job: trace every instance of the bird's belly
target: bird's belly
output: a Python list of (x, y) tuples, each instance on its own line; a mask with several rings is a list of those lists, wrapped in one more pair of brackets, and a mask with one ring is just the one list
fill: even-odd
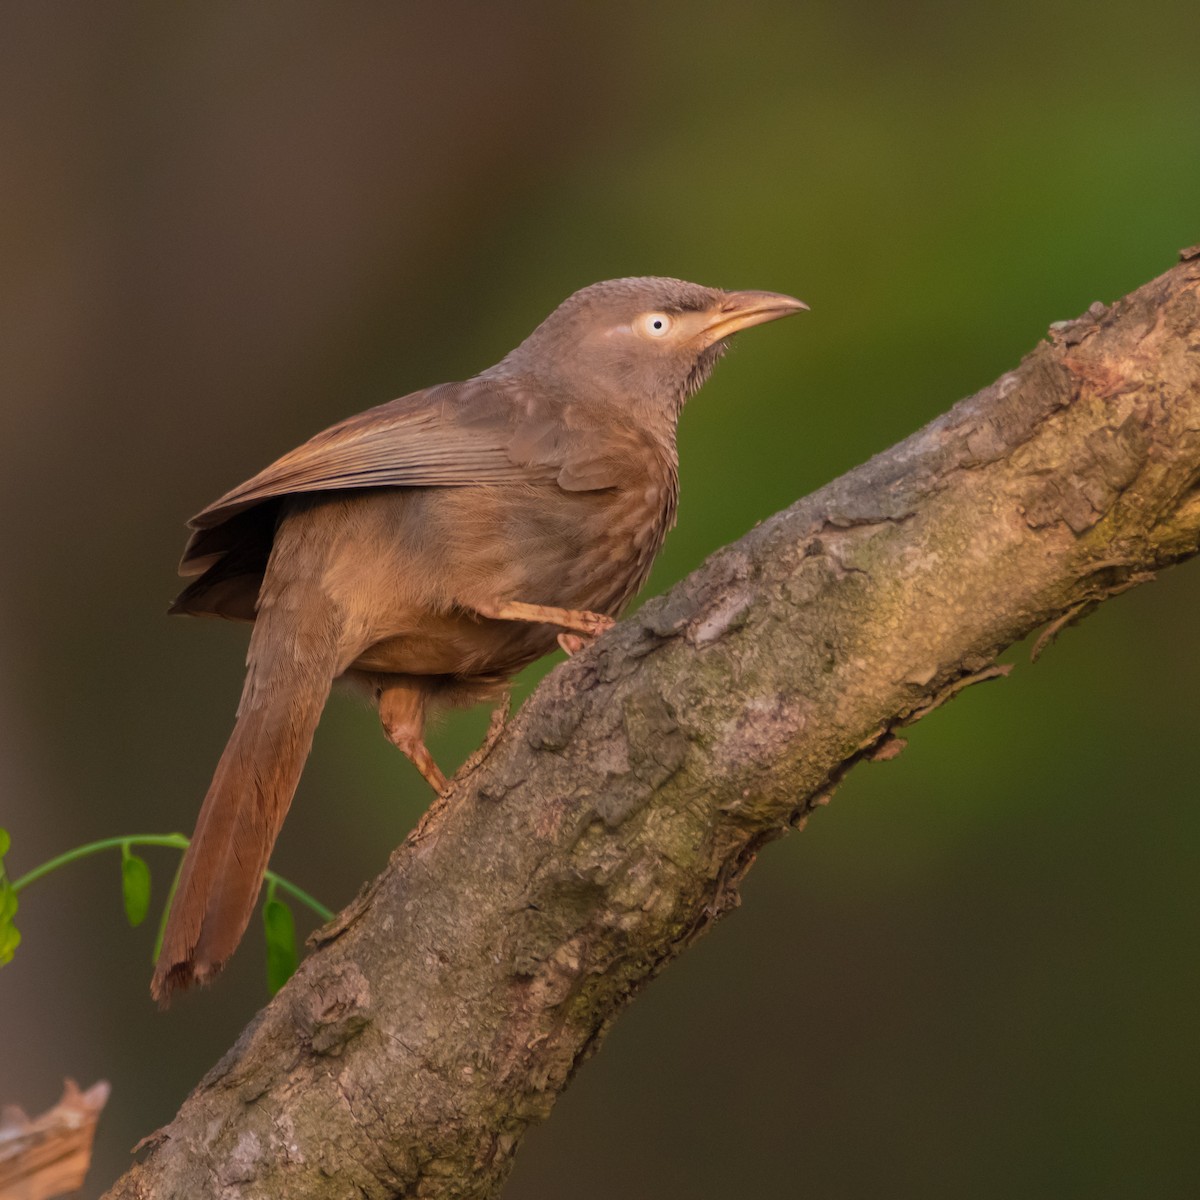
[(361, 628), (366, 636), (351, 665), (354, 669), (401, 674), (459, 676), (511, 674), (553, 649), (559, 628), (554, 625), (482, 618), (476, 613), (510, 601), (617, 616), (646, 578), (674, 511), (670, 489), (648, 485), (632, 493), (565, 493), (556, 487), (436, 489), (420, 495), (376, 497), (360, 508), (372, 531), (386, 529), (393, 535), (385, 542), (376, 538), (370, 589), (362, 589), (363, 555), (355, 553), (345, 570), (327, 574), (326, 581), (345, 609), (362, 613), (365, 591), (372, 597), (371, 615)]
[(375, 641), (352, 664), (352, 669), (386, 673), (424, 676), (439, 675), (459, 677), (512, 674), (554, 648), (558, 630), (546, 625), (485, 619), (464, 615), (425, 616), (416, 628)]

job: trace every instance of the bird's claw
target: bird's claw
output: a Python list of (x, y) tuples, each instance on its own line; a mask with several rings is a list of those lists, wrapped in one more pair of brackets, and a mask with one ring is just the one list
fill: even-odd
[(487, 731), (483, 742), (463, 763), (456, 773), (456, 778), (467, 775), (484, 762), (502, 736), (511, 711), (512, 699), (511, 690), (507, 690), (492, 713)]
[(579, 613), (581, 628), (578, 632), (583, 633), (585, 637), (592, 638), (598, 637), (612, 628), (615, 624), (615, 619), (604, 614), (587, 611)]

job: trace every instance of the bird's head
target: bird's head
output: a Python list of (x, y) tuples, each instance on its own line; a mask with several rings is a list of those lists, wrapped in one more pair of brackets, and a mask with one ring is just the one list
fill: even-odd
[(581, 400), (610, 401), (623, 407), (677, 416), (683, 402), (702, 385), (727, 347), (728, 339), (738, 331), (807, 309), (805, 303), (786, 295), (762, 291), (724, 291), (670, 278), (638, 277), (598, 282), (573, 294), (549, 315), (494, 371), (532, 376)]

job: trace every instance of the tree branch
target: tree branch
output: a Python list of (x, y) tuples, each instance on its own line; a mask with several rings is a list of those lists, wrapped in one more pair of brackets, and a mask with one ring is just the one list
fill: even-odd
[(317, 938), (321, 946), (204, 1080), (110, 1197), (495, 1196), (526, 1127), (546, 1117), (559, 1093), (635, 992), (736, 902), (738, 885), (762, 844), (801, 824), (859, 759), (889, 757), (903, 748), (896, 733), (972, 683), (1007, 673), (995, 656), (1042, 625), (1050, 636), (1097, 604), (1200, 548), (1200, 248), (1170, 271), (1113, 306), (1060, 325), (1013, 371), (897, 446), (761, 525), (546, 679), (483, 763), (460, 777), (359, 899)]

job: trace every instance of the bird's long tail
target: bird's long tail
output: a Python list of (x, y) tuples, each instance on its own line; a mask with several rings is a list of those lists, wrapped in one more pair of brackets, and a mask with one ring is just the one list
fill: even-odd
[(234, 729), (220, 760), (203, 804), (182, 868), (151, 985), (152, 995), (165, 1007), (174, 991), (212, 980), (236, 948), (252, 915), (269, 857), (289, 808), (336, 670), (336, 647), (328, 629), (313, 619), (298, 625), (295, 609), (287, 615), (261, 611), (251, 640), (247, 676)]

